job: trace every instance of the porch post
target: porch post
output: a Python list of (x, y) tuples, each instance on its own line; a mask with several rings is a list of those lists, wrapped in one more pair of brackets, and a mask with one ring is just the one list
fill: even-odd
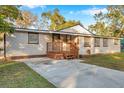
[(6, 32), (4, 35), (4, 59), (6, 60), (7, 59), (6, 56)]
[(77, 42), (78, 46), (77, 44), (78, 50), (78, 60), (80, 58), (79, 51), (80, 46), (79, 48), (80, 44), (80, 39), (78, 35)]
[(47, 43), (47, 55), (48, 53), (48, 41)]

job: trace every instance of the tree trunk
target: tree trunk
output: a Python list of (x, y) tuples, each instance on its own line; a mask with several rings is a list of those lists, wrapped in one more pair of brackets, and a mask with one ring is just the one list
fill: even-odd
[(4, 59), (6, 60), (7, 59), (6, 56), (6, 34), (4, 34)]

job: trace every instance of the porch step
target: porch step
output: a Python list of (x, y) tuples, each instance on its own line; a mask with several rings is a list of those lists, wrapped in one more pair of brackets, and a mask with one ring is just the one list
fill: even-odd
[(65, 58), (68, 59), (74, 59), (76, 57), (73, 55), (66, 55)]
[(55, 57), (53, 58), (58, 59), (64, 59), (63, 54), (55, 54)]
[(49, 52), (48, 54), (47, 52), (47, 56), (50, 58), (57, 59), (64, 59), (63, 53), (59, 53), (55, 52), (57, 53), (53, 52)]

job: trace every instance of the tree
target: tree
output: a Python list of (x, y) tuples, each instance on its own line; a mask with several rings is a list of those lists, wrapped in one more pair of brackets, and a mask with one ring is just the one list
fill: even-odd
[(108, 36), (108, 34), (106, 24), (104, 19), (104, 15), (101, 11), (100, 13), (94, 15), (94, 18), (96, 22), (95, 24), (89, 26), (89, 30), (93, 31), (94, 32), (95, 30), (95, 34), (99, 35)]
[(47, 29), (47, 31), (50, 27), (50, 23), (51, 13), (50, 11), (46, 12), (45, 12), (41, 14), (42, 19), (41, 22), (41, 29)]
[(10, 34), (10, 33), (14, 32), (13, 23), (13, 21), (19, 17), (20, 19), (21, 17), (19, 9), (20, 6), (15, 6), (7, 5), (3, 5), (5, 6), (0, 6), (0, 36), (2, 37), (1, 40), (5, 39), (4, 40), (4, 57), (6, 61), (6, 34)]
[(42, 17), (43, 22), (42, 20), (43, 23), (42, 26), (48, 29), (53, 30), (59, 30), (66, 27), (74, 25), (79, 24), (79, 22), (73, 20), (72, 22), (72, 20), (66, 21), (65, 19), (60, 13), (58, 9), (54, 9), (53, 13), (52, 11), (45, 12), (41, 14), (43, 15), (41, 15)]
[(122, 5), (120, 6), (110, 6), (107, 8), (108, 12), (106, 15), (106, 19), (108, 20), (107, 24), (108, 22), (108, 29), (112, 32), (113, 30), (113, 36), (120, 37), (122, 33), (123, 36), (124, 34), (124, 6)]
[(59, 30), (69, 27), (70, 27), (81, 23), (78, 21), (72, 20), (68, 20), (70, 21), (66, 21), (65, 23), (58, 26), (57, 27), (56, 29)]
[(94, 34), (101, 35), (106, 35), (107, 37), (107, 30), (105, 29), (107, 29), (104, 22), (96, 22), (96, 24), (92, 25), (89, 26), (89, 30), (93, 31), (94, 32), (96, 33)]
[[(2, 33), (3, 32), (7, 32), (5, 33), (9, 32), (7, 33), (12, 32), (13, 29), (11, 29), (13, 24), (14, 23), (10, 23), (14, 21), (14, 19), (17, 19), (17, 17), (21, 18), (20, 12), (18, 8), (21, 6), (16, 6), (6, 5), (8, 6), (4, 5), (2, 6), (0, 6), (0, 29), (1, 27), (0, 32)], [(9, 28), (9, 29), (8, 30), (8, 28)], [(4, 29), (5, 29), (5, 30), (4, 31)]]
[(89, 29), (96, 32), (96, 34), (100, 35), (109, 36), (114, 36), (119, 37), (123, 35), (124, 37), (124, 6), (108, 6), (107, 9), (107, 13), (103, 14), (101, 11), (99, 14), (94, 15), (94, 19), (96, 20), (96, 23), (92, 25), (89, 26)]
[(16, 22), (16, 26), (20, 28), (27, 28), (32, 26), (35, 27), (37, 26), (37, 22), (38, 20), (37, 16), (32, 13), (28, 11), (21, 11), (21, 13), (23, 20), (19, 18), (17, 18)]

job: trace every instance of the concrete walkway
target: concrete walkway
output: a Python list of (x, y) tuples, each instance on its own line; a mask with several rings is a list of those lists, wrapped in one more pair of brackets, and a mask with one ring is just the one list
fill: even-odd
[(79, 62), (83, 60), (74, 59), (76, 60), (54, 60), (47, 58), (31, 58), (33, 59), (28, 59), (20, 60), (24, 62), (30, 67), (38, 73), (44, 77), (49, 81), (55, 85), (55, 86), (65, 88), (71, 87), (72, 88), (106, 88), (119, 88), (124, 87), (124, 72), (110, 69), (104, 68), (98, 66), (86, 64), (85, 63), (81, 63)]

